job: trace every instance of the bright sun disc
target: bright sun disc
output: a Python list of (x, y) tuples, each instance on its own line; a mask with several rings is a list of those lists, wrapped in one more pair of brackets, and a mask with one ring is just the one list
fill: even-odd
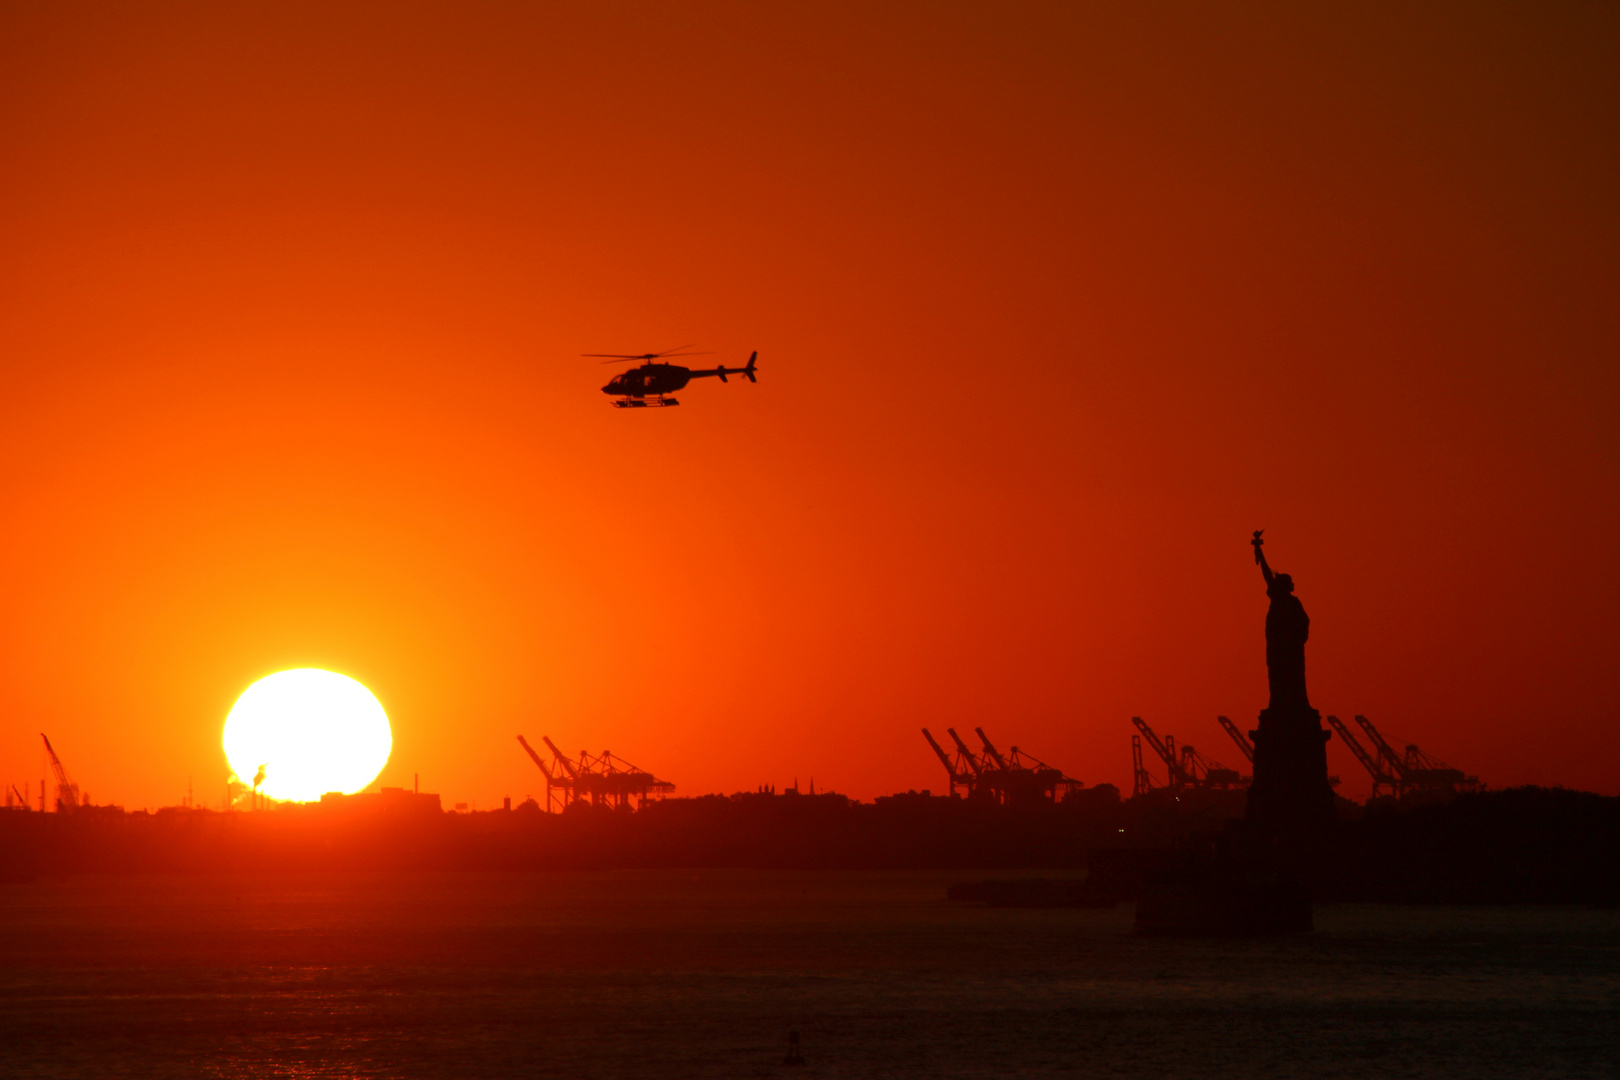
[(230, 765), (239, 779), (250, 784), (262, 764), (266, 773), (260, 790), (275, 800), (314, 801), (329, 791), (351, 794), (368, 786), (386, 764), (392, 748), (391, 728), (383, 708), (370, 691), (353, 678), (320, 669), (293, 669), (270, 675), (252, 684), (238, 699), (224, 723), (223, 746)]

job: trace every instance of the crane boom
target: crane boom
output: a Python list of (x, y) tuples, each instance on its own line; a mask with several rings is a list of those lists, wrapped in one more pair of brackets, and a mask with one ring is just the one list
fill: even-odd
[(1132, 735), (1132, 746), (1134, 773), (1133, 796), (1141, 796), (1150, 791), (1153, 786), (1153, 781), (1143, 762), (1142, 745), (1141, 735)]
[(545, 776), (549, 784), (553, 779), (553, 773), (522, 735), (518, 735), (517, 740)]
[(556, 758), (560, 762), (571, 778), (577, 779), (579, 774), (575, 767), (570, 761), (567, 756), (562, 754), (548, 736), (543, 736), (542, 740), (552, 751)]
[(1254, 759), (1254, 753), (1253, 746), (1236, 725), (1228, 718), (1224, 716), (1217, 716), (1217, 720), (1223, 728), (1236, 744), (1247, 760), (1252, 764)]
[(953, 728), (948, 728), (947, 732), (951, 737), (963, 757), (969, 764), (975, 777), (982, 775), (983, 771), (982, 764), (956, 732)]
[(1326, 719), (1332, 728), (1337, 732), (1341, 739), (1372, 777), (1375, 788), (1381, 783), (1389, 779), (1378, 767), (1377, 762), (1356, 739), (1346, 724), (1335, 715), (1328, 715)]
[(59, 810), (71, 810), (78, 806), (78, 787), (70, 779), (65, 769), (47, 737), (42, 733), (40, 734), (58, 785), (58, 794), (57, 798)]
[(925, 738), (946, 769), (953, 789), (956, 782), (957, 772), (948, 755), (938, 743), (927, 729), (923, 727), (922, 732)]
[(1166, 764), (1169, 782), (1173, 787), (1177, 784), (1180, 773), (1180, 766), (1173, 748), (1173, 742), (1168, 744), (1157, 736), (1148, 724), (1139, 717), (1132, 717), (1132, 721), (1146, 739), (1154, 751)]
[(1389, 774), (1398, 780), (1403, 779), (1406, 770), (1404, 760), (1396, 754), (1369, 719), (1357, 713), (1354, 718), (1366, 733), (1373, 744), (1381, 762), (1385, 764)]
[(980, 738), (987, 753), (997, 764), (1004, 771), (1008, 769), (1007, 763), (999, 752), (990, 741), (981, 727), (976, 727), (975, 731)]

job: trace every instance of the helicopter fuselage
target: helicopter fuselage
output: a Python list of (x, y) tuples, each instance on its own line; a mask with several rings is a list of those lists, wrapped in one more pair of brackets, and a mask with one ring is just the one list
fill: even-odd
[(601, 390), (605, 394), (640, 398), (650, 395), (664, 395), (683, 389), (692, 377), (691, 370), (681, 366), (650, 362), (617, 375)]

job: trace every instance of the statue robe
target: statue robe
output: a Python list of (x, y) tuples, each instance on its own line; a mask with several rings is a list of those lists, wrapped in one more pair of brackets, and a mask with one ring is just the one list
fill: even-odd
[(1271, 599), (1265, 625), (1266, 647), (1271, 710), (1288, 712), (1311, 709), (1306, 690), (1304, 649), (1309, 633), (1309, 619), (1298, 597), (1273, 585), (1267, 588)]

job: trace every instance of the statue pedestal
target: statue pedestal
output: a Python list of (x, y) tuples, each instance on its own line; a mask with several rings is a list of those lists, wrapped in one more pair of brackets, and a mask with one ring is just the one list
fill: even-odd
[(1250, 733), (1255, 745), (1254, 780), (1249, 790), (1245, 821), (1231, 823), (1222, 835), (1208, 837), (1168, 858), (1144, 883), (1136, 914), (1137, 931), (1150, 934), (1241, 935), (1305, 932), (1312, 928), (1311, 895), (1331, 857), (1335, 803), (1327, 777), (1325, 746), (1329, 733), (1321, 727), (1319, 712), (1307, 705), (1262, 711), (1258, 729)]
[(1260, 713), (1258, 729), (1249, 732), (1255, 749), (1253, 781), (1248, 792), (1246, 819), (1254, 826), (1282, 833), (1312, 831), (1333, 821), (1335, 813), (1334, 796), (1328, 781), (1325, 744), (1331, 733), (1321, 726), (1321, 714), (1306, 704), (1287, 708), (1267, 708)]

